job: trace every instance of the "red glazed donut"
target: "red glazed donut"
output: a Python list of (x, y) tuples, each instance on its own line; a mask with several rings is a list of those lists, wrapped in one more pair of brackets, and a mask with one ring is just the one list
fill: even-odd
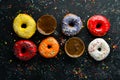
[(14, 46), (14, 53), (16, 56), (17, 57), (21, 60), (25, 61), (29, 60), (35, 56), (37, 51), (37, 47), (36, 46), (32, 41), (26, 40), (19, 40), (21, 41), (17, 41)]
[(101, 37), (102, 36), (103, 36), (107, 33), (110, 28), (110, 23), (107, 18), (101, 15), (95, 15), (89, 18), (87, 23), (88, 29), (92, 35)]

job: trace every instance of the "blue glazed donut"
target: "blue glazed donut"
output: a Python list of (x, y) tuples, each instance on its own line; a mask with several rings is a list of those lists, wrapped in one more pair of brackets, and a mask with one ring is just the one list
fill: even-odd
[(62, 31), (65, 35), (69, 36), (73, 36), (79, 33), (83, 26), (81, 19), (81, 18), (76, 15), (70, 13), (66, 15), (63, 19), (62, 24), (63, 22), (62, 27)]

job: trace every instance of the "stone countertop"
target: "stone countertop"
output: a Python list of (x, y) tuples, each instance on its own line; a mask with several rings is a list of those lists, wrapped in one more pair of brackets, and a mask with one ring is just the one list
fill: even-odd
[[(120, 78), (120, 31), (119, 26), (120, 28), (120, 0), (0, 0), (0, 53), (0, 80), (119, 80)], [(61, 46), (60, 51), (56, 58), (50, 59), (46, 59), (40, 56), (39, 53), (32, 59), (26, 62), (21, 61), (16, 58), (13, 53), (13, 46), (15, 42), (22, 39), (17, 36), (14, 32), (12, 27), (14, 18), (20, 13), (26, 13), (30, 15), (37, 21), (37, 19), (41, 16), (45, 14), (49, 14), (53, 15), (56, 19), (58, 24), (57, 28), (53, 34), (49, 36), (51, 36), (55, 37), (59, 42)], [(88, 18), (96, 14), (101, 14), (107, 17), (111, 23), (111, 27), (109, 32), (103, 37), (108, 43), (111, 48), (111, 51), (108, 57), (104, 60), (100, 62), (97, 62), (90, 57), (87, 51), (88, 44), (94, 39), (98, 37), (96, 37), (92, 36), (89, 32), (86, 25), (87, 23)], [(62, 34), (61, 29), (62, 20), (65, 14), (67, 14), (68, 13), (72, 13), (77, 15), (80, 16), (83, 22), (84, 27), (81, 31), (76, 37), (78, 37), (82, 39), (85, 43), (86, 47), (86, 49), (84, 53), (81, 57), (74, 59), (71, 58), (66, 55), (63, 48), (64, 46), (65, 41), (71, 37), (68, 37)], [(41, 35), (37, 30), (34, 36), (33, 34), (33, 37), (29, 39), (36, 43), (37, 47), (39, 44), (46, 36)]]

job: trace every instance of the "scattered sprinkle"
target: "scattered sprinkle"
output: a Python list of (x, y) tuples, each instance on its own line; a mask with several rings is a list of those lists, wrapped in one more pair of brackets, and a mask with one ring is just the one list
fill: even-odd
[(113, 45), (112, 48), (115, 49), (119, 47), (117, 45)]
[(106, 66), (106, 70), (107, 69), (110, 67)]
[(40, 43), (40, 40), (38, 40), (37, 43)]
[(12, 63), (13, 61), (14, 60), (10, 59), (9, 62)]
[(15, 42), (17, 40), (14, 39), (13, 41)]
[(54, 7), (55, 11), (57, 8), (58, 7)]
[(87, 76), (85, 74), (85, 79), (87, 79)]
[(5, 42), (4, 42), (6, 46), (7, 44), (6, 40)]
[(8, 4), (8, 8), (12, 8), (12, 7), (11, 3), (9, 6)]
[(108, 38), (108, 40), (111, 40), (111, 38)]

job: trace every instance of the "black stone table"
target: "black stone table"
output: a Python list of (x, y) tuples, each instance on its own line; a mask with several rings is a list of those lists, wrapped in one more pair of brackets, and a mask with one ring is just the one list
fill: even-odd
[[(0, 80), (120, 80), (120, 0), (0, 0)], [(21, 61), (14, 56), (13, 51), (13, 46), (15, 42), (22, 39), (17, 36), (13, 30), (12, 26), (13, 24), (13, 19), (20, 13), (26, 13), (30, 15), (37, 21), (37, 19), (41, 16), (45, 14), (49, 14), (53, 15), (57, 19), (58, 25), (56, 30), (51, 36), (55, 37), (59, 42), (61, 46), (60, 51), (56, 58), (50, 59), (46, 59), (40, 56), (38, 52), (36, 56), (32, 59), (26, 62)], [(92, 59), (89, 55), (87, 51), (88, 44), (94, 39), (97, 38), (90, 34), (86, 26), (88, 18), (96, 14), (101, 14), (105, 16), (110, 20), (111, 26), (110, 30), (103, 38), (108, 42), (110, 47), (111, 47), (111, 51), (110, 54), (105, 60), (98, 62)], [(75, 36), (80, 38), (85, 42), (86, 48), (86, 49), (84, 53), (81, 57), (74, 59), (71, 58), (66, 55), (63, 48), (64, 46), (64, 42), (68, 39), (72, 37), (63, 36), (61, 29), (61, 23), (64, 16), (64, 15), (68, 13), (73, 13), (81, 17), (82, 21), (83, 21), (84, 27), (81, 32), (77, 35)], [(49, 36), (45, 36), (41, 35), (37, 30), (35, 34), (32, 38), (28, 39), (31, 40), (36, 43), (37, 47), (41, 41), (42, 40)]]

